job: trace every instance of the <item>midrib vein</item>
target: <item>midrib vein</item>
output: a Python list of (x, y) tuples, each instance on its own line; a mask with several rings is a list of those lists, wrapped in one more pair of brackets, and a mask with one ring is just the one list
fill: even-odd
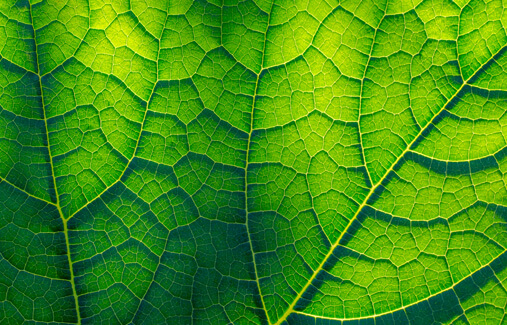
[[(134, 150), (133, 156), (129, 160), (124, 170), (121, 175), (116, 182), (108, 187), (109, 188), (111, 187), (122, 179), (130, 164), (136, 156), (137, 149), (138, 149), (144, 126), (148, 112), (150, 103), (153, 95), (154, 95), (157, 85), (160, 80), (159, 75), (159, 60), (161, 47), (160, 44), (160, 39), (157, 54), (156, 67), (157, 79), (153, 86), (152, 90), (150, 94), (146, 103), (146, 108), (145, 113), (142, 120), (138, 138), (135, 145)], [(129, 322), (129, 324), (134, 324), (134, 321), (136, 318), (143, 302), (150, 291), (152, 286), (155, 281), (155, 276), (156, 276), (161, 264), (162, 253), (159, 257), (157, 266), (154, 272), (150, 283), (144, 294), (140, 300), (135, 312)], [(164, 251), (166, 250), (169, 239), (169, 233), (164, 246)], [(169, 16), (169, 15), (167, 15), (164, 22), (165, 27)], [(99, 197), (103, 194), (101, 194), (97, 197)]]
[(67, 258), (69, 266), (70, 277), (70, 281), (75, 304), (75, 307), (77, 319), (77, 324), (81, 324), (81, 317), (79, 307), (78, 297), (75, 284), (75, 279), (71, 257), (68, 227), (68, 221), (70, 218), (66, 219), (62, 211), (59, 196), (54, 170), (53, 157), (49, 140), (49, 135), (47, 123), (46, 109), (44, 99), (38, 56), (38, 46), (36, 36), (36, 30), (33, 21), (32, 4), (30, 1), (29, 7), (29, 11), (32, 28), (33, 28), (35, 48), (35, 56), (37, 71), (37, 77), (38, 77), (42, 106), (44, 118), (44, 122), (47, 145), (50, 165), (56, 200), (56, 207), (63, 224), (64, 230), (63, 228), (67, 253)]
[(252, 244), (251, 233), (249, 227), (248, 193), (248, 177), (249, 157), (252, 134), (254, 130), (254, 112), (256, 101), (259, 84), (260, 75), (261, 75), (264, 69), (264, 63), (266, 44), (267, 36), (274, 0), (271, 3), (270, 9), (268, 15), (266, 30), (264, 34), (264, 41), (260, 71), (257, 73), (255, 87), (252, 100), (250, 127), (247, 143), (245, 163), (245, 176), (244, 180), (245, 192), (245, 213), (246, 217), (245, 222), (246, 230), (253, 263), (257, 288), (268, 325), (272, 324), (269, 317), (269, 313), (266, 307), (260, 285), (254, 249)]
[(288, 316), (294, 312), (294, 308), (297, 303), (310, 285), (311, 285), (318, 274), (322, 271), (325, 264), (332, 255), (334, 251), (340, 244), (343, 237), (348, 231), (353, 222), (355, 221), (371, 197), (387, 177), (393, 170), (394, 168), (410, 149), (412, 146), (433, 123), (436, 119), (455, 98), (459, 95), (462, 90), (477, 74), (481, 72), (483, 68), (501, 52), (507, 45), (504, 45), (486, 61), (466, 80), (462, 84), (458, 89), (447, 101), (442, 107), (425, 126), (419, 132), (407, 146), (406, 148), (398, 157), (386, 172), (382, 178), (371, 188), (368, 194), (340, 235), (339, 237), (331, 247), (324, 258), (305, 285), (299, 292), (286, 311), (278, 321), (273, 325), (278, 325), (284, 322)]

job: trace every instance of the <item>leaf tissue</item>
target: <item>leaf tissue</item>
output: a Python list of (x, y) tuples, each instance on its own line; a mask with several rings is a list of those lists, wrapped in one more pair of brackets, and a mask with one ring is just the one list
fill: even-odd
[(507, 0), (0, 0), (0, 324), (329, 324), (507, 324)]

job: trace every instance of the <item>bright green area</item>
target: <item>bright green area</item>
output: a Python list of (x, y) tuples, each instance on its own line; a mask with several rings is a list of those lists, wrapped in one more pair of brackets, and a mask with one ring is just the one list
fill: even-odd
[(498, 0), (340, 0), (30, 0), (0, 0), (0, 324), (416, 324), (507, 324), (507, 80), (507, 1)]

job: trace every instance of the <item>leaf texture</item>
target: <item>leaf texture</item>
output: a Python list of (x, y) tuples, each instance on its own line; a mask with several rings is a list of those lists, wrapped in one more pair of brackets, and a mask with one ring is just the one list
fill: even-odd
[(0, 0), (0, 323), (123, 324), (501, 324), (507, 323), (507, 17), (505, 0), (271, 0)]

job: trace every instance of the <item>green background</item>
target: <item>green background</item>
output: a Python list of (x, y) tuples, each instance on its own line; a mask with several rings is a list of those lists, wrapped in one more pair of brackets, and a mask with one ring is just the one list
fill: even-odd
[(454, 0), (197, 0), (0, 0), (0, 323), (167, 324), (507, 324), (507, 0)]

